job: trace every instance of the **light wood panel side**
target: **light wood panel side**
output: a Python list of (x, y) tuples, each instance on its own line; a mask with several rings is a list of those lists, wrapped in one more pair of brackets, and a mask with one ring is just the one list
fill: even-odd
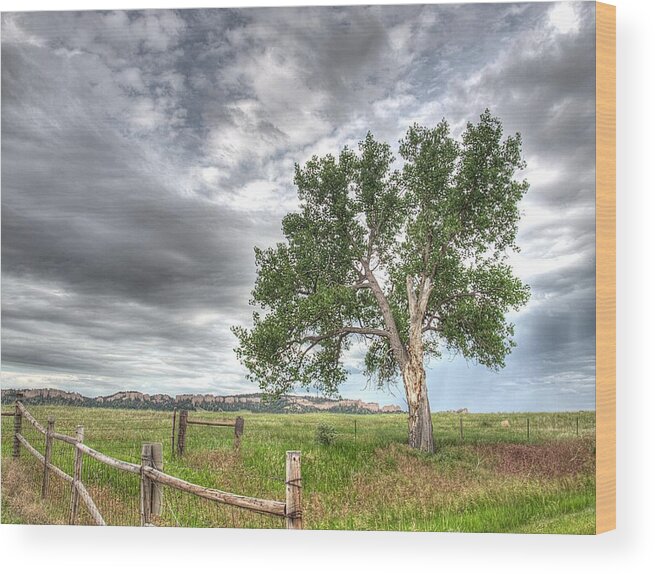
[(615, 212), (616, 166), (616, 9), (612, 5), (596, 3), (596, 415), (597, 419), (596, 432), (596, 532), (601, 533), (616, 528), (616, 297), (616, 219)]

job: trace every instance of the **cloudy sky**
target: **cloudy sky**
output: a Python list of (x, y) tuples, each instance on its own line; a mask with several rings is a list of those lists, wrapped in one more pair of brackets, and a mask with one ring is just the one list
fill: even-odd
[[(530, 190), (524, 200), (518, 242), (523, 251), (511, 259), (519, 276), (532, 287), (532, 302), (514, 317), (518, 346), (499, 374), (451, 356), (428, 365), (432, 410), (466, 407), (478, 411), (583, 409), (595, 406), (595, 264), (594, 231), (595, 77), (594, 3), (503, 4), (116, 12), (4, 13), (2, 26), (2, 388), (51, 386), (93, 395), (117, 391), (238, 393), (255, 390), (232, 352), (236, 342), (228, 327), (250, 322), (248, 302), (255, 276), (253, 246), (268, 246), (281, 239), (280, 219), (297, 205), (292, 180), (294, 163), (357, 143), (369, 130), (395, 147), (411, 122), (433, 125), (446, 116), (456, 133), (488, 107), (502, 119), (508, 133), (522, 133)], [(400, 387), (387, 393), (368, 388), (360, 372), (362, 355), (357, 349), (346, 359), (352, 374), (342, 396), (405, 405)]]

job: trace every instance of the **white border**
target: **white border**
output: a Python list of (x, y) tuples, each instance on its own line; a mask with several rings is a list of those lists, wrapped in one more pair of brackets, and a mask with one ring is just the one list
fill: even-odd
[[(0, 563), (5, 571), (68, 573), (76, 570), (104, 573), (189, 571), (196, 568), (208, 573), (277, 572), (367, 572), (403, 574), (420, 568), (423, 572), (529, 574), (561, 572), (646, 572), (653, 568), (655, 532), (653, 482), (655, 475), (651, 418), (655, 404), (655, 380), (647, 381), (655, 345), (652, 326), (647, 323), (653, 319), (654, 192), (652, 171), (655, 154), (652, 104), (655, 100), (653, 71), (654, 37), (652, 31), (653, 3), (637, 0), (617, 0), (618, 41), (617, 140), (618, 157), (617, 208), (618, 259), (617, 269), (618, 479), (618, 530), (598, 537), (398, 533), (257, 531), (219, 530), (0, 526)], [(139, 0), (135, 2), (108, 0), (60, 0), (53, 2), (30, 0), (0, 0), (1, 11), (25, 10), (303, 5), (310, 2), (268, 1)], [(335, 1), (314, 4), (352, 4), (375, 2)]]

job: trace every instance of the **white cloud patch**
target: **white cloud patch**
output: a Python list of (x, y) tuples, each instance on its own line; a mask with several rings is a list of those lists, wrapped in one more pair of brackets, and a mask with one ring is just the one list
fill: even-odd
[(566, 34), (577, 33), (579, 30), (579, 23), (576, 11), (575, 6), (572, 2), (556, 2), (553, 6), (549, 14), (549, 23), (561, 34)]

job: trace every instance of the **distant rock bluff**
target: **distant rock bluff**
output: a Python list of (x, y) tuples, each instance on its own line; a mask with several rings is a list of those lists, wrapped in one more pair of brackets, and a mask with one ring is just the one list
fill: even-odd
[(136, 391), (121, 391), (108, 396), (87, 397), (75, 392), (69, 392), (56, 389), (7, 389), (1, 391), (1, 400), (4, 405), (15, 401), (17, 392), (22, 392), (25, 401), (31, 404), (53, 404), (111, 408), (120, 408), (170, 410), (174, 408), (193, 410), (224, 411), (247, 410), (257, 412), (283, 413), (328, 412), (365, 414), (384, 413), (399, 413), (404, 411), (396, 405), (380, 406), (376, 403), (349, 399), (330, 399), (298, 395), (288, 395), (275, 399), (267, 399), (263, 394), (250, 394), (223, 396), (208, 394), (181, 394), (174, 397), (164, 394), (147, 394)]

